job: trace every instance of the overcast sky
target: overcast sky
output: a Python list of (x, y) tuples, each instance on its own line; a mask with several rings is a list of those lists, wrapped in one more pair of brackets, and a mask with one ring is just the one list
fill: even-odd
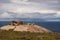
[(13, 16), (19, 18), (60, 18), (60, 0), (0, 0), (0, 18), (12, 18)]

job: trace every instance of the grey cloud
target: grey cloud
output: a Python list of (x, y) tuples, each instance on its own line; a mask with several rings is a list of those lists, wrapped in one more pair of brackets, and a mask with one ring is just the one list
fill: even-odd
[(48, 3), (49, 1), (49, 3), (53, 1), (56, 2), (54, 1), (59, 1), (57, 0), (29, 0), (29, 2), (37, 2), (44, 3)]
[(0, 0), (0, 3), (9, 3), (11, 1), (9, 0)]
[(49, 9), (54, 10), (60, 10), (60, 0), (29, 0), (29, 2), (34, 2), (38, 3), (43, 4), (44, 8), (45, 6)]
[[(13, 15), (17, 17), (29, 17), (29, 18), (52, 18), (52, 17), (55, 17), (56, 15), (55, 13), (53, 14), (53, 13), (51, 13), (49, 14), (49, 13), (46, 14), (46, 13), (45, 14), (42, 14), (42, 13), (40, 14), (40, 13), (28, 13), (28, 12), (36, 11), (37, 10), (37, 11), (44, 10), (44, 9), (47, 9), (47, 12), (48, 10), (53, 10), (56, 11), (56, 10), (59, 10), (60, 11), (60, 0), (58, 1), (58, 0), (30, 0), (28, 2), (26, 2), (26, 4), (23, 3), (21, 4), (21, 3), (19, 3), (17, 4), (17, 3), (12, 3), (11, 0), (0, 0), (0, 3), (6, 3), (6, 4), (2, 4), (0, 5), (0, 14), (4, 13), (4, 12), (6, 12), (6, 10), (9, 15)], [(30, 6), (28, 2), (32, 2), (30, 3)], [(27, 13), (25, 13), (25, 10), (28, 10), (26, 11)], [(24, 13), (19, 12), (21, 11), (24, 12)], [(1, 6), (1, 5), (3, 5)], [(33, 10), (31, 11), (31, 10)], [(15, 12), (17, 12), (15, 13)], [(9, 2), (10, 2), (10, 3)], [(37, 3), (37, 4), (36, 3)], [(41, 8), (40, 8), (41, 7)], [(21, 13), (21, 14), (20, 13)], [(19, 14), (20, 14), (20, 15)]]
[[(12, 15), (13, 15), (17, 17), (18, 19), (18, 17), (21, 18), (52, 18), (56, 17), (56, 13), (50, 13), (44, 14), (37, 12), (31, 13), (19, 14), (11, 12), (7, 12), (12, 14), (9, 15)], [(13, 17), (14, 16), (12, 16), (12, 17)]]

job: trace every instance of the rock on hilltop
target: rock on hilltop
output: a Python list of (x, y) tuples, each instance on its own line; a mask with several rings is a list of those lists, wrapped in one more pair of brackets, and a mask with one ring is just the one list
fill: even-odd
[(23, 21), (21, 20), (16, 20), (18, 21), (13, 21), (9, 23), (9, 24), (2, 27), (0, 29), (4, 30), (8, 30), (13, 29), (13, 31), (21, 31), (21, 32), (25, 31), (28, 32), (26, 31), (32, 32), (36, 32), (45, 33), (49, 33), (53, 32), (41, 26), (35, 25), (34, 23), (30, 24), (31, 23), (23, 24)]

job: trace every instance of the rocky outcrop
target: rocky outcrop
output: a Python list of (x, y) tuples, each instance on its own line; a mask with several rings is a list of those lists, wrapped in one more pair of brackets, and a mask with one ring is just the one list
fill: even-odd
[(21, 20), (17, 20), (15, 21), (11, 21), (8, 25), (16, 26), (24, 24), (23, 23), (23, 21)]
[[(13, 31), (22, 31), (23, 32), (23, 31), (26, 31), (26, 32), (29, 31), (29, 32), (40, 32), (40, 33), (49, 33), (50, 32), (51, 33), (52, 31), (51, 31), (41, 26), (35, 25), (34, 23), (31, 24), (29, 23), (23, 25), (23, 21), (15, 21), (9, 24), (9, 25), (7, 25), (0, 28), (0, 29), (2, 29), (2, 30), (10, 30), (10, 29), (13, 29)], [(18, 22), (15, 24), (15, 22)], [(13, 25), (14, 24), (14, 25)], [(16, 25), (17, 24), (17, 25)]]

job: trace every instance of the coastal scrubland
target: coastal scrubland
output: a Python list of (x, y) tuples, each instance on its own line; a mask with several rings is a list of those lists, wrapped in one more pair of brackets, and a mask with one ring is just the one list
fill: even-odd
[(14, 31), (12, 29), (7, 31), (5, 30), (0, 30), (0, 40), (60, 40), (60, 33), (35, 33), (31, 32), (33, 33), (29, 32), (26, 32)]

